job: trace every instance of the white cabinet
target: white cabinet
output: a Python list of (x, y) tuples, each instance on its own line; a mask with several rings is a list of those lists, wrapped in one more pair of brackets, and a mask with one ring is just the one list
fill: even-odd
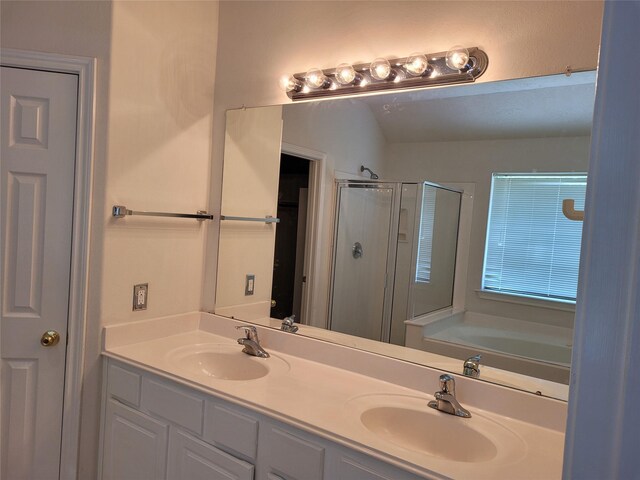
[(287, 480), (323, 480), (324, 476), (325, 454), (325, 446), (316, 441), (311, 440), (309, 435), (283, 426), (277, 426), (264, 422), (261, 426), (259, 440), (258, 462), (260, 468), (257, 480), (277, 480), (281, 478)]
[(165, 478), (168, 434), (169, 425), (121, 404), (110, 398), (107, 402), (103, 443), (103, 480), (153, 480)]
[(104, 394), (105, 410), (102, 429), (101, 480), (337, 480), (417, 480), (426, 476), (420, 477), (310, 433), (302, 431), (249, 409), (187, 387), (141, 369), (134, 368), (112, 359), (105, 359), (105, 367), (107, 371)]
[(168, 472), (167, 479), (175, 480), (254, 480), (254, 466), (244, 461), (240, 460), (177, 429), (172, 428), (170, 434)]
[(325, 478), (335, 480), (416, 480), (430, 477), (419, 477), (362, 454), (350, 451), (346, 449), (341, 449), (336, 451), (328, 463), (328, 469)]

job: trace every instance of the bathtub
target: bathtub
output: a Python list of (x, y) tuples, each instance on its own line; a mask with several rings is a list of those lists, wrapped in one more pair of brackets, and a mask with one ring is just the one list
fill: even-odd
[(482, 354), (482, 363), (501, 369), (565, 384), (569, 383), (569, 371), (571, 356), (572, 329), (532, 322), (465, 311), (454, 312), (449, 309), (407, 321), (407, 346), (463, 360), (478, 353)]

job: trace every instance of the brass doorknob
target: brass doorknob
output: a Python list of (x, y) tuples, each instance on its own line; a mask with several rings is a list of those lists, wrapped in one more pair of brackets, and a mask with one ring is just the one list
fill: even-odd
[(60, 336), (58, 332), (54, 330), (49, 330), (44, 333), (41, 338), (40, 344), (44, 346), (49, 347), (54, 346), (60, 342)]

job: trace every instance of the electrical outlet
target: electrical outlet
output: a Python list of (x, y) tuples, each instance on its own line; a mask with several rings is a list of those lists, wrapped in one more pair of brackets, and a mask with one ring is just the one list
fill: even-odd
[(133, 296), (133, 311), (143, 310), (147, 310), (148, 294), (148, 283), (142, 284), (134, 285)]
[(245, 296), (253, 295), (254, 294), (255, 284), (255, 275), (253, 274), (247, 274), (246, 276), (245, 289)]

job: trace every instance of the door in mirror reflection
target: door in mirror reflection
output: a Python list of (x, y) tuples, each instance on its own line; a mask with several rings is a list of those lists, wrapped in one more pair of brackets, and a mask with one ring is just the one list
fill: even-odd
[(336, 213), (336, 226), (332, 283), (332, 297), (329, 322), (331, 330), (376, 340), (388, 341), (389, 333), (388, 325), (389, 321), (385, 312), (385, 294), (389, 271), (388, 266), (389, 258), (393, 255), (391, 238), (394, 192), (396, 185), (384, 184), (362, 184), (347, 182), (338, 185)]

